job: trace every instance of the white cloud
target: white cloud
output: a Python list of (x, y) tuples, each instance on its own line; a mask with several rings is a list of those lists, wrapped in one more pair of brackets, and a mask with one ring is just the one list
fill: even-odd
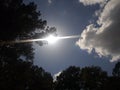
[(105, 6), (103, 9), (103, 10), (100, 15), (98, 20), (97, 20), (99, 27), (95, 27), (95, 25), (93, 24), (88, 25), (83, 31), (81, 35), (81, 37), (76, 43), (81, 49), (86, 50), (87, 50), (90, 54), (93, 49), (100, 57), (103, 56), (107, 57), (109, 56), (111, 57), (111, 61), (118, 61), (116, 60), (120, 59), (120, 0), (110, 0)]
[(55, 74), (54, 73), (53, 79), (54, 83), (57, 79), (57, 78), (62, 72), (61, 71), (59, 72)]
[(105, 3), (107, 0), (79, 0), (79, 2), (84, 4), (85, 6), (88, 5), (101, 4)]
[(48, 0), (48, 3), (51, 4), (52, 2), (52, 0)]

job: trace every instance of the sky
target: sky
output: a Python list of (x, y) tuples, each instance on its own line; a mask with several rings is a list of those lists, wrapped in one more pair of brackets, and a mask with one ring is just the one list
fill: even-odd
[(46, 70), (45, 71), (49, 72), (53, 75), (73, 65), (81, 67), (90, 66), (94, 65), (95, 66), (100, 66), (103, 70), (107, 71), (110, 76), (115, 63), (120, 60), (120, 42), (119, 38), (120, 38), (119, 34), (120, 34), (119, 28), (120, 20), (120, 0), (25, 0), (26, 3), (33, 1), (38, 5), (37, 9), (41, 12), (42, 16), (42, 19), (48, 20), (47, 21), (48, 26), (56, 27), (58, 36), (76, 35), (80, 35), (80, 38), (71, 39), (59, 40), (57, 43), (40, 46), (36, 44), (34, 44), (35, 50), (35, 57), (34, 64), (39, 66)]

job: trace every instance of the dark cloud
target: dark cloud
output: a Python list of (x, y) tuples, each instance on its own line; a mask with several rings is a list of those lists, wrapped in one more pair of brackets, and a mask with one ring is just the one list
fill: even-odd
[(81, 37), (76, 43), (81, 49), (86, 50), (87, 50), (90, 54), (92, 50), (96, 50), (95, 51), (101, 58), (101, 56), (105, 56), (106, 57), (111, 56), (111, 61), (118, 61), (116, 60), (120, 59), (120, 0), (110, 0), (105, 6), (103, 9), (104, 10), (100, 13), (99, 18), (97, 22), (100, 27), (95, 27), (95, 25), (94, 24), (88, 25), (86, 29), (84, 29), (81, 35)]

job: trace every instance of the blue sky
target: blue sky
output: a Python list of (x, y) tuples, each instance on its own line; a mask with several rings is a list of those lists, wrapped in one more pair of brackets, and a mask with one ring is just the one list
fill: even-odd
[[(99, 66), (110, 74), (116, 62), (110, 62), (111, 57), (110, 59), (106, 56), (115, 57), (112, 55), (116, 55), (118, 54), (117, 51), (114, 53), (112, 53), (112, 51), (108, 53), (105, 53), (105, 51), (103, 49), (105, 46), (98, 44), (92, 44), (92, 43), (87, 41), (85, 37), (84, 41), (90, 43), (86, 46), (85, 47), (86, 44), (79, 42), (78, 41), (78, 40), (83, 41), (78, 38), (75, 39), (71, 39), (61, 40), (55, 44), (54, 45), (50, 45), (50, 44), (42, 46), (42, 47), (35, 44), (34, 47), (36, 48), (35, 51), (35, 57), (34, 64), (44, 68), (45, 70), (49, 72), (53, 75), (58, 72), (63, 70), (72, 65), (83, 67), (88, 66), (94, 65), (95, 66)], [(89, 25), (92, 23), (94, 25), (98, 25), (100, 28), (92, 27), (93, 29), (101, 30), (100, 24), (96, 24), (98, 19), (99, 18), (103, 18), (99, 16), (95, 16), (95, 12), (98, 11), (100, 11), (100, 13), (105, 13), (101, 11), (104, 11), (108, 3), (106, 4), (102, 3), (106, 0), (100, 0), (101, 2), (86, 2), (82, 2), (85, 0), (81, 0), (81, 3), (80, 4), (80, 0), (33, 0), (35, 2), (38, 6), (38, 10), (40, 10), (42, 14), (42, 18), (46, 20), (47, 20), (48, 26), (53, 26), (57, 28), (57, 33), (59, 36), (74, 35), (89, 35), (83, 32), (87, 26), (90, 27)], [(94, 47), (90, 47), (93, 49), (90, 53), (88, 53), (90, 45)], [(93, 36), (99, 40), (103, 41), (105, 40), (101, 40), (97, 35)], [(97, 40), (90, 37), (88, 40)], [(109, 51), (113, 49), (111, 49), (106, 49), (106, 51)], [(32, 1), (32, 0), (28, 0), (24, 2), (27, 2)], [(97, 45), (100, 47), (100, 49), (99, 51)], [(78, 42), (78, 45), (76, 45), (76, 42)], [(102, 55), (103, 52), (106, 55)], [(111, 0), (109, 1), (114, 1), (112, 0)], [(119, 59), (118, 57), (117, 60)]]

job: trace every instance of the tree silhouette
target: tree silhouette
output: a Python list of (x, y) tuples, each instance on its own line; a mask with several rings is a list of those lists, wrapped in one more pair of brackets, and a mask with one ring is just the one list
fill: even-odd
[(107, 74), (104, 70), (103, 72), (100, 67), (96, 67), (92, 66), (93, 67), (86, 67), (81, 69), (78, 67), (72, 66), (70, 67), (65, 70), (58, 76), (54, 86), (55, 90), (102, 90), (104, 87), (104, 85), (107, 81)]
[(119, 62), (117, 63), (116, 64), (114, 68), (112, 73), (114, 75), (112, 76), (119, 77), (120, 77), (120, 62)]
[[(41, 19), (41, 14), (38, 10), (37, 12), (37, 6), (32, 2), (28, 4), (27, 5), (23, 3), (23, 0), (0, 0), (0, 90), (52, 90), (52, 76), (48, 73), (43, 70), (43, 69), (33, 65), (32, 61), (34, 57), (34, 51), (33, 53), (34, 48), (32, 47), (32, 43), (14, 43), (14, 41), (24, 40), (28, 39), (32, 39), (41, 38), (46, 36), (50, 33), (54, 33), (56, 30), (55, 28), (51, 28), (46, 26), (46, 21)], [(40, 44), (38, 45), (43, 45), (43, 42), (36, 42)]]
[(113, 67), (113, 73), (112, 71), (113, 76), (109, 76), (105, 85), (104, 90), (120, 90), (120, 62), (117, 62), (115, 65), (114, 69)]
[(71, 66), (70, 67), (63, 71), (57, 78), (56, 82), (55, 83), (55, 88), (54, 86), (55, 90), (80, 90), (81, 86), (81, 81), (80, 83), (81, 79), (80, 76), (81, 72), (79, 67)]
[[(13, 58), (11, 57), (16, 56), (16, 58), (20, 58), (20, 56), (23, 56), (28, 61), (33, 59), (33, 54), (34, 56), (33, 50), (32, 43), (13, 44), (13, 41), (18, 40), (18, 41), (20, 40), (33, 39), (45, 37), (47, 35), (51, 32), (52, 33), (53, 33), (57, 30), (54, 28), (46, 27), (46, 23), (48, 23), (44, 20), (43, 20), (40, 18), (41, 14), (38, 10), (37, 12), (37, 6), (32, 2), (27, 5), (23, 3), (23, 0), (0, 0), (0, 60), (7, 57), (7, 53), (8, 54), (8, 58)], [(36, 42), (40, 44), (38, 45), (43, 45), (43, 42)], [(11, 56), (9, 55), (10, 53), (11, 55)]]
[(86, 67), (81, 70), (81, 76), (83, 84), (83, 87), (81, 87), (85, 90), (102, 90), (103, 89), (105, 82), (106, 84), (107, 78), (108, 77), (106, 72), (104, 71), (99, 67), (91, 66), (93, 67)]
[(113, 76), (109, 76), (106, 83), (105, 84), (103, 89), (101, 90), (120, 90), (120, 78), (118, 78)]
[(23, 61), (21, 60), (15, 60), (14, 62), (10, 62), (6, 64), (4, 64), (4, 67), (1, 67), (0, 65), (0, 90), (52, 90), (52, 85), (53, 87), (52, 80), (53, 82), (52, 77), (49, 73), (48, 73), (43, 70), (43, 69), (36, 66), (33, 66), (32, 63)]

